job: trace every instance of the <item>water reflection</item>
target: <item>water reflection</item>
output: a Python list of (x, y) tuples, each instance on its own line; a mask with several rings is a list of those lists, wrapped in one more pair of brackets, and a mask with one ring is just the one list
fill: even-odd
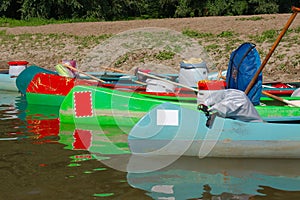
[[(59, 132), (59, 124), (58, 113), (59, 109), (58, 107), (30, 105), (27, 105), (26, 98), (19, 93), (15, 92), (2, 92), (0, 102), (0, 119), (2, 120), (1, 124), (2, 128), (0, 134), (3, 130), (2, 140), (29, 138), (33, 138), (37, 140), (41, 140), (44, 139), (47, 143), (46, 139), (50, 136), (57, 136)], [(6, 138), (3, 138), (5, 135), (10, 137)]]
[[(21, 101), (22, 97), (16, 93), (6, 96), (10, 99), (4, 103), (0, 103), (0, 139), (8, 139), (5, 141), (1, 141), (0, 149), (1, 153), (0, 158), (0, 175), (2, 182), (0, 189), (0, 199), (96, 199), (105, 197), (109, 199), (133, 199), (136, 197), (143, 199), (147, 199), (143, 191), (131, 188), (126, 181), (126, 174), (107, 167), (95, 159), (90, 159), (91, 154), (87, 151), (80, 148), (85, 145), (76, 145), (79, 149), (75, 151), (64, 148), (66, 145), (59, 142), (59, 133), (60, 125), (57, 116), (57, 109), (44, 107), (27, 106), (25, 102)], [(73, 163), (80, 163), (79, 167), (70, 165)], [(4, 97), (1, 92), (0, 99)]]
[[(245, 199), (255, 199), (266, 198), (265, 195), (272, 197), (274, 195), (267, 192), (273, 190), (275, 195), (279, 191), (285, 191), (284, 195), (287, 197), (296, 195), (300, 195), (297, 191), (300, 191), (300, 171), (298, 168), (300, 165), (300, 160), (292, 159), (236, 159), (208, 158), (202, 159), (190, 157), (182, 157), (163, 169), (147, 173), (139, 173), (127, 172), (127, 182), (131, 187), (143, 190), (153, 199), (191, 199), (195, 198), (208, 199)], [(118, 127), (107, 127), (100, 130), (95, 127), (82, 127), (79, 129), (66, 125), (66, 128), (61, 126), (60, 137), (60, 142), (66, 145), (65, 148), (76, 150), (88, 150), (90, 154), (77, 155), (73, 160), (73, 164), (77, 162), (92, 159), (96, 159), (108, 168), (120, 169), (124, 170), (134, 157), (127, 152), (128, 148), (124, 134)], [(147, 162), (152, 164), (160, 160), (148, 160), (150, 161), (143, 160), (140, 162)], [(161, 163), (165, 158), (161, 157), (160, 159)], [(140, 163), (141, 167), (146, 163)], [(139, 165), (138, 161), (133, 164)]]
[(263, 190), (259, 190), (261, 186), (267, 186), (275, 190), (298, 191), (300, 188), (300, 172), (298, 168), (300, 164), (299, 160), (243, 159), (236, 159), (208, 158), (202, 159), (186, 157), (182, 157), (171, 165), (163, 169), (154, 172), (144, 173), (128, 173), (127, 176), (128, 183), (133, 187), (142, 189), (148, 191), (148, 194), (155, 199), (166, 198), (174, 198), (183, 199), (200, 198), (209, 199), (216, 195), (225, 199), (230, 199), (234, 196), (238, 195), (239, 199), (258, 199)]
[(15, 92), (11, 92), (1, 91), (0, 100), (0, 120), (1, 124), (0, 131), (0, 140), (16, 140), (20, 138), (23, 138), (23, 133), (22, 135), (23, 130), (26, 130), (26, 122), (23, 120), (25, 115), (24, 114), (24, 110), (27, 104), (25, 98), (20, 95), (19, 93)]
[[(251, 200), (270, 199), (300, 199), (300, 160), (282, 159), (214, 159), (208, 158), (202, 159), (187, 157), (182, 157), (167, 167), (153, 172), (145, 173), (123, 172), (118, 169), (125, 170), (132, 159), (127, 142), (127, 136), (121, 127), (97, 127), (66, 124), (60, 124), (58, 118), (58, 108), (29, 106), (21, 95), (15, 94), (9, 100), (9, 95), (0, 104), (0, 139), (12, 139), (1, 143), (0, 175), (5, 181), (0, 189), (1, 196), (5, 199), (49, 199), (53, 198), (64, 199), (87, 199), (91, 198), (126, 199), (201, 199), (209, 200), (216, 199), (247, 199)], [(140, 167), (146, 163), (140, 163)]]

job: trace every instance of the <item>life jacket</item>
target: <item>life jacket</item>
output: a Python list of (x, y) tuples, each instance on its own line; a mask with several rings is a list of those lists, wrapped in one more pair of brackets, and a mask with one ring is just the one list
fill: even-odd
[[(243, 91), (245, 91), (251, 81), (259, 68), (260, 68), (261, 62), (259, 54), (255, 47), (255, 44), (249, 43), (243, 43), (235, 50), (231, 53), (229, 62), (228, 67), (226, 79), (226, 89), (237, 89)], [(255, 83), (247, 95), (251, 102), (255, 105), (259, 105), (262, 89), (262, 73), (260, 73)]]

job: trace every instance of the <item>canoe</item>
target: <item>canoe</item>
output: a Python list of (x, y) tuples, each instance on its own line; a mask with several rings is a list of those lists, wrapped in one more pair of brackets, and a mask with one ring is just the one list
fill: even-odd
[[(112, 88), (121, 90), (142, 91), (146, 91), (146, 88), (147, 87), (135, 82), (136, 77), (123, 74), (119, 73), (109, 72), (99, 72), (87, 73), (79, 78), (72, 78), (58, 75), (57, 73), (49, 70), (46, 70), (37, 66), (30, 66), (20, 74), (17, 80), (17, 85), (21, 93), (25, 94), (27, 100), (29, 104), (42, 105), (60, 106), (61, 103), (66, 94), (76, 85), (95, 85), (95, 86)], [(195, 97), (194, 92), (183, 88), (181, 93), (190, 93)], [(88, 76), (87, 75), (91, 75), (96, 79), (100, 79), (105, 82), (100, 82), (96, 80), (92, 79)], [(173, 78), (175, 76), (171, 74), (164, 74), (164, 76)], [(166, 96), (166, 94), (161, 94), (162, 96)], [(167, 96), (171, 96), (168, 93)]]
[(128, 135), (128, 141), (132, 154), (159, 155), (166, 155), (208, 157), (222, 157), (245, 158), (300, 158), (300, 134), (298, 134), (300, 129), (300, 108), (296, 108), (299, 113), (293, 117), (288, 115), (285, 117), (280, 117), (275, 120), (268, 121), (265, 117), (265, 122), (245, 122), (216, 116), (210, 128), (206, 126), (207, 117), (202, 112), (171, 103), (164, 103), (154, 108), (150, 111), (137, 122)]
[(6, 91), (18, 92), (18, 89), (16, 85), (16, 77), (12, 77), (8, 74), (8, 70), (7, 72), (1, 71), (0, 74), (0, 86), (1, 90)]
[(169, 99), (178, 99), (179, 96), (188, 97), (195, 101), (196, 96), (194, 92), (188, 89), (184, 88), (177, 88), (174, 93), (164, 92), (160, 93), (154, 92), (146, 92), (147, 88), (143, 85), (135, 83), (132, 79), (132, 77), (122, 78), (118, 73), (115, 77), (112, 73), (99, 75), (99, 78), (106, 81), (104, 83), (89, 79), (73, 78), (66, 77), (62, 76), (52, 73), (43, 72), (39, 73), (35, 73), (33, 77), (31, 74), (28, 82), (21, 81), (26, 74), (25, 72), (19, 76), (17, 82), (19, 87), (21, 91), (25, 90), (26, 98), (29, 104), (43, 105), (60, 106), (60, 105), (64, 98), (72, 88), (76, 85), (94, 85), (94, 86), (111, 88), (121, 90), (128, 90), (137, 92), (141, 92), (145, 95), (149, 94), (154, 95), (158, 95), (162, 98)]
[[(65, 76), (61, 76), (55, 71), (50, 70), (42, 68), (38, 66), (29, 66), (19, 74), (18, 78), (16, 80), (16, 84), (21, 93), (26, 95), (27, 89), (29, 85), (34, 83), (30, 83), (33, 81), (37, 84), (36, 88), (34, 89), (34, 93), (39, 93), (43, 94), (43, 92), (47, 92), (45, 93), (56, 95), (55, 91), (58, 90), (62, 90), (62, 88), (54, 88), (54, 85), (64, 86), (63, 85), (68, 83), (68, 82), (73, 79)], [(94, 76), (97, 78), (103, 79), (105, 81), (111, 82), (120, 80), (120, 76), (121, 77), (125, 75), (120, 73), (100, 72), (85, 72), (87, 73), (81, 75), (76, 79), (88, 81), (89, 78), (88, 75)], [(38, 86), (40, 81), (42, 81), (49, 85), (52, 88), (48, 90), (50, 91), (45, 91), (45, 88), (42, 88), (40, 92), (37, 86)], [(128, 76), (128, 78), (123, 81), (126, 82), (129, 78)], [(57, 83), (57, 81), (59, 81), (62, 83)], [(34, 76), (38, 75), (38, 77)]]
[(53, 74), (57, 74), (56, 72), (42, 68), (38, 66), (29, 66), (19, 74), (16, 80), (16, 85), (18, 89), (21, 93), (22, 94), (26, 94), (26, 90), (31, 81), (34, 77), (36, 74), (41, 73)]
[(274, 82), (272, 83), (264, 83), (263, 86), (262, 85), (264, 91), (277, 96), (291, 96), (294, 92), (296, 89), (300, 87), (300, 83), (298, 82), (288, 82), (284, 83), (280, 82)]
[[(103, 83), (94, 80), (79, 78), (71, 78), (58, 75), (56, 73), (47, 71), (41, 68), (34, 66), (32, 66), (22, 72), (17, 80), (18, 87), (22, 93), (25, 93), (28, 104), (43, 105), (60, 106), (65, 97), (75, 85), (94, 85), (94, 86), (111, 88), (121, 90), (126, 90), (138, 92), (144, 96), (151, 98), (154, 98), (167, 101), (178, 101), (195, 102), (197, 96), (194, 90), (182, 87), (174, 87), (174, 92), (165, 91), (163, 83), (152, 81), (150, 85), (142, 85), (134, 82), (132, 77), (123, 77), (119, 74), (107, 73), (109, 74), (98, 74), (101, 79), (107, 81)], [(270, 89), (268, 89), (269, 93)], [(282, 90), (281, 94), (283, 94)], [(161, 92), (154, 92), (159, 91)]]
[(26, 61), (10, 61), (9, 63), (8, 61), (9, 69), (1, 69), (0, 72), (0, 90), (6, 91), (17, 92), (19, 91), (16, 85), (16, 79), (19, 74), (25, 69), (26, 69), (28, 62)]
[(26, 88), (25, 94), (28, 104), (36, 105), (59, 106), (65, 97), (68, 93), (76, 84), (85, 85), (97, 85), (98, 83), (94, 81), (90, 81), (86, 80), (65, 77), (54, 74), (44, 73), (37, 73), (28, 84)]
[[(158, 105), (167, 102), (163, 99), (157, 98), (157, 95), (149, 96), (132, 91), (125, 91), (115, 90), (108, 88), (93, 86), (83, 86), (77, 85), (67, 94), (60, 106), (59, 116), (62, 123), (94, 124), (99, 125), (122, 125), (132, 127), (142, 117), (154, 107)], [(256, 106), (256, 108), (262, 118), (266, 120), (274, 120), (290, 116), (289, 118), (293, 118), (295, 116), (300, 116), (300, 109), (295, 107), (271, 105), (277, 102), (272, 99), (265, 97), (261, 99), (267, 106)], [(184, 96), (174, 101), (168, 101), (191, 109), (197, 109), (196, 98), (194, 102), (184, 101)], [(289, 97), (288, 100), (300, 99), (296, 97), (293, 98)]]

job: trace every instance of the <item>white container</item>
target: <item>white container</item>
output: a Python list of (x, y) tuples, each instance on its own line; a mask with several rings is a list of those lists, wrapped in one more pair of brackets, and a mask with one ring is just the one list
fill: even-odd
[(147, 79), (146, 82), (147, 86), (146, 87), (146, 92), (174, 92), (175, 90), (175, 85), (172, 84), (161, 80), (151, 79)]
[(300, 88), (296, 89), (292, 94), (291, 97), (300, 97)]
[(197, 85), (198, 81), (203, 80), (207, 80), (208, 78), (208, 70), (205, 62), (197, 63), (198, 64), (187, 63), (181, 62), (180, 65), (179, 79), (179, 83), (190, 87), (197, 87)]
[(26, 69), (28, 62), (26, 61), (10, 61), (9, 63), (8, 61), (9, 67), (9, 75), (12, 76), (17, 76), (25, 69)]

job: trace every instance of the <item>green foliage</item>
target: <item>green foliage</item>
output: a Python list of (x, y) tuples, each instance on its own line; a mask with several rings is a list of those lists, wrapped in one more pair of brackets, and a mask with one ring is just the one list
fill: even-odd
[(278, 5), (276, 0), (263, 0), (265, 1), (259, 0), (249, 0), (249, 10), (251, 10), (250, 14), (264, 14), (277, 13), (279, 10), (279, 5)]
[(188, 0), (179, 0), (179, 4), (176, 8), (175, 15), (177, 17), (183, 17), (192, 16), (193, 18), (194, 14), (192, 13), (192, 9), (188, 4)]
[(183, 34), (190, 37), (195, 38), (204, 38), (211, 37), (214, 35), (211, 33), (200, 33), (196, 31), (188, 29), (184, 29), (186, 30), (183, 30), (182, 34)]
[(254, 17), (244, 18), (239, 18), (235, 20), (246, 21), (254, 21), (263, 20), (264, 18), (260, 16), (252, 16)]
[(300, 33), (300, 27), (298, 27), (293, 30), (297, 33)]
[(8, 18), (0, 18), (0, 27), (8, 27), (27, 26), (39, 26), (49, 24), (54, 24), (71, 23), (93, 21), (97, 21), (94, 19), (87, 19), (85, 20), (81, 19), (77, 18), (79, 19), (73, 18), (75, 19), (61, 20), (50, 19), (36, 18), (30, 18), (26, 20), (19, 20)]
[(234, 33), (230, 31), (224, 31), (216, 36), (221, 37), (230, 37), (234, 36)]
[(258, 43), (267, 42), (271, 42), (275, 41), (278, 35), (277, 31), (275, 30), (269, 30), (265, 31), (261, 34), (253, 36), (250, 36), (250, 38), (254, 40)]
[(184, 0), (142, 0), (138, 1), (134, 0), (103, 0), (99, 1), (91, 0), (66, 0), (68, 1), (60, 0), (2, 0), (0, 6), (0, 17), (16, 19), (28, 20), (36, 18), (43, 19), (67, 20), (74, 19), (89, 20), (93, 21), (98, 20), (102, 21), (121, 20), (140, 18), (144, 19), (155, 18), (182, 17), (215, 16), (254, 14), (261, 14), (283, 12), (281, 13), (291, 12), (291, 6), (299, 4), (299, 0), (291, 0), (287, 2), (283, 0), (207, 0), (200, 1)]
[(174, 52), (168, 51), (160, 51), (155, 57), (160, 60), (169, 60), (173, 58), (175, 54)]
[(116, 61), (114, 65), (115, 65), (115, 67), (120, 65), (124, 63), (128, 60), (129, 56), (130, 55), (126, 54), (120, 58)]
[(239, 0), (240, 1), (230, 0), (226, 0), (228, 1), (222, 0), (208, 0), (207, 5), (206, 3), (207, 9), (207, 15), (214, 15), (212, 16), (219, 15), (240, 15), (244, 13), (248, 8), (248, 6), (247, 1)]
[(207, 46), (206, 47), (205, 49), (209, 52), (219, 48), (221, 47), (217, 44), (212, 44)]

